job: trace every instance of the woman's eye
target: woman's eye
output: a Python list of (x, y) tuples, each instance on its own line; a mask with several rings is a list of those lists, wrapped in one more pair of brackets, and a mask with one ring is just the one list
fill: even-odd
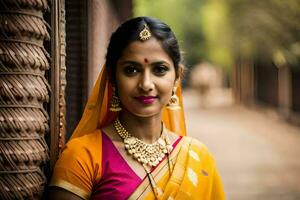
[(128, 66), (124, 68), (124, 70), (125, 74), (129, 75), (133, 75), (137, 73), (138, 71), (138, 69), (136, 67), (132, 66)]
[(163, 75), (168, 71), (168, 67), (162, 65), (160, 66), (155, 66), (153, 70), (155, 74), (159, 75)]

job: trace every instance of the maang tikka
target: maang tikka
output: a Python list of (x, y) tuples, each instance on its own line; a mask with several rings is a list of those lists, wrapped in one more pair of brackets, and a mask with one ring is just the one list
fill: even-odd
[(144, 26), (144, 28), (139, 34), (140, 40), (144, 41), (149, 39), (151, 37), (151, 33), (149, 28), (146, 23)]
[(116, 89), (114, 87), (113, 90), (112, 95), (110, 101), (110, 106), (109, 110), (113, 112), (117, 112), (122, 110), (121, 106), (120, 105), (120, 100), (116, 93)]
[(172, 95), (170, 99), (168, 105), (167, 103), (167, 108), (171, 110), (180, 110), (181, 108), (179, 104), (179, 99), (177, 95), (176, 94), (177, 87), (174, 87), (172, 93)]

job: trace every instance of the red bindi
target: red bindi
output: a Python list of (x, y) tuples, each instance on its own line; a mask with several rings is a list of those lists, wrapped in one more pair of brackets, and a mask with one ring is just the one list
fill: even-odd
[(144, 58), (144, 62), (147, 63), (148, 63), (148, 59), (146, 58)]

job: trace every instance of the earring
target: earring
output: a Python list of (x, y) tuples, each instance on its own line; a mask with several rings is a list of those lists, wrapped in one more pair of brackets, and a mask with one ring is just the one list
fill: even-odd
[(122, 110), (122, 108), (120, 106), (120, 100), (116, 93), (116, 91), (114, 88), (113, 91), (112, 96), (110, 102), (110, 106), (109, 110), (113, 112), (117, 112)]
[(173, 110), (180, 110), (181, 108), (179, 104), (179, 99), (177, 95), (176, 94), (177, 87), (174, 87), (172, 93), (172, 95), (167, 106), (168, 109)]

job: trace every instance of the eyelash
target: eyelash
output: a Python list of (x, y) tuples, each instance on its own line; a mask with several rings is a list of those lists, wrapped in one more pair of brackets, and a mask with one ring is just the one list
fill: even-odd
[(160, 66), (155, 66), (153, 70), (155, 74), (163, 76), (161, 75), (164, 75), (169, 69), (169, 68), (163, 65), (158, 65)]
[[(162, 76), (166, 74), (166, 72), (170, 69), (167, 66), (163, 65), (156, 65), (158, 66), (154, 66), (152, 72), (153, 70), (153, 73), (159, 76)], [(141, 71), (136, 67), (134, 66), (127, 66), (125, 67), (124, 68), (124, 73), (129, 76), (132, 76)]]
[[(133, 75), (137, 73), (138, 72), (140, 71), (134, 66), (126, 66), (124, 69), (125, 74), (129, 75)], [(134, 73), (133, 71), (134, 69)]]

